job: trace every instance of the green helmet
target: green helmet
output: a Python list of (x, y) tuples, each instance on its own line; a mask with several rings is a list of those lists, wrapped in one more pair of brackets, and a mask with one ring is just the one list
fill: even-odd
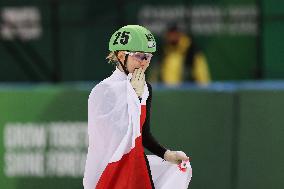
[(154, 37), (151, 33), (150, 31), (143, 27), (138, 25), (128, 25), (123, 27), (118, 30), (112, 35), (110, 40), (109, 43), (109, 50), (112, 51), (124, 50), (129, 51), (135, 51), (146, 52), (151, 53), (156, 51), (156, 43)]

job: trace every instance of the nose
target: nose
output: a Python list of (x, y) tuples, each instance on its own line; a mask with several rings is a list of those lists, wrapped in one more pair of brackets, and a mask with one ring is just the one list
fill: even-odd
[(140, 65), (143, 66), (149, 63), (149, 61), (145, 59), (143, 61), (142, 60)]
[(140, 66), (144, 68), (148, 67), (150, 62), (147, 60), (143, 60), (140, 64)]

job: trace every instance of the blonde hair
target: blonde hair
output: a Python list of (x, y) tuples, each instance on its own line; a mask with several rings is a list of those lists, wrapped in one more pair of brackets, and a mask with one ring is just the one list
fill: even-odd
[(115, 53), (116, 52), (111, 51), (113, 52), (110, 52), (106, 58), (107, 60), (108, 58), (108, 63), (113, 64), (117, 65), (116, 64), (118, 63), (118, 59)]

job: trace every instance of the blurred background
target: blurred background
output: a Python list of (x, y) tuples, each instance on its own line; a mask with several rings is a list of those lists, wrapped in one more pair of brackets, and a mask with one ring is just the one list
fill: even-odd
[(154, 55), (146, 77), (153, 85), (152, 132), (160, 142), (170, 149), (181, 150), (192, 156), (193, 177), (189, 189), (284, 189), (284, 121), (283, 117), (284, 103), (284, 1), (276, 0), (162, 0), (139, 0), (135, 1), (119, 0), (104, 1), (86, 0), (0, 0), (0, 7), (0, 182), (0, 189), (24, 189), (37, 188), (48, 189), (81, 188), (87, 147), (87, 101), (90, 91), (98, 82), (111, 74), (115, 67), (107, 63), (108, 44), (111, 34), (123, 25), (132, 24), (143, 25), (153, 32), (157, 42), (158, 51)]

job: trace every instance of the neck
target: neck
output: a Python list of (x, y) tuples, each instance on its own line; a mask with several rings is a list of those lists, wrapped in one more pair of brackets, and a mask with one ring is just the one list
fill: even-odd
[(120, 71), (124, 73), (124, 71), (121, 65), (119, 64), (118, 63), (117, 67)]

